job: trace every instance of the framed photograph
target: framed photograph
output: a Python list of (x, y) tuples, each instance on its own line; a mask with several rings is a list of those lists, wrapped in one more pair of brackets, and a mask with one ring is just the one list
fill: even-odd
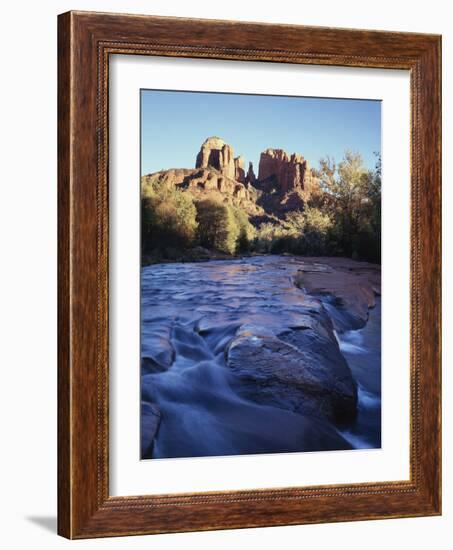
[(59, 15), (58, 195), (59, 213), (58, 531), (67, 538), (80, 538), (436, 515), (441, 514), (440, 241), (441, 183), (441, 38), (434, 35), (80, 12)]

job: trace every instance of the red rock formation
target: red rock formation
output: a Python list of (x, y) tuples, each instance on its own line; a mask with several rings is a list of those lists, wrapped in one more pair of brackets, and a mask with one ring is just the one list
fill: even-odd
[(308, 161), (301, 155), (294, 153), (291, 156), (282, 149), (268, 149), (261, 154), (260, 160), (258, 180), (263, 183), (267, 183), (275, 188), (275, 190), (283, 194), (293, 191), (305, 191), (310, 192), (315, 183)]
[(205, 168), (210, 167), (219, 171), (224, 175), (232, 179), (235, 179), (235, 164), (233, 148), (220, 138), (215, 136), (206, 139), (202, 145), (196, 159), (196, 168)]
[(237, 156), (234, 160), (235, 168), (235, 180), (241, 182), (241, 183), (245, 183), (245, 172), (244, 168), (245, 164), (245, 160), (243, 156), (242, 155), (238, 157)]
[(191, 193), (196, 200), (204, 198), (208, 194), (226, 203), (242, 209), (257, 220), (260, 216), (283, 219), (288, 212), (303, 209), (312, 192), (319, 186), (318, 180), (314, 177), (307, 161), (299, 154), (289, 155), (281, 149), (268, 149), (261, 153), (258, 178), (256, 178), (251, 161), (246, 175), (244, 167), (245, 161), (243, 156), (234, 157), (233, 148), (221, 138), (213, 136), (205, 140), (197, 156), (195, 169), (170, 169), (142, 177), (142, 196), (152, 195), (154, 189), (160, 185), (173, 186)]

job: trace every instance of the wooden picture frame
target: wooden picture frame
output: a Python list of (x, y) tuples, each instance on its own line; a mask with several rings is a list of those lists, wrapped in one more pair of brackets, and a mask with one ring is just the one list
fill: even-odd
[[(441, 38), (437, 35), (341, 29), (81, 12), (60, 14), (58, 24), (58, 196), (59, 309), (58, 314), (58, 533), (69, 538), (80, 538), (343, 521), (436, 515), (441, 514), (441, 337), (440, 324), (441, 302)], [(185, 57), (410, 70), (411, 120), (411, 237), (410, 480), (360, 484), (129, 497), (109, 497), (109, 455), (108, 392), (109, 383), (108, 232), (108, 104), (109, 58), (111, 54)]]

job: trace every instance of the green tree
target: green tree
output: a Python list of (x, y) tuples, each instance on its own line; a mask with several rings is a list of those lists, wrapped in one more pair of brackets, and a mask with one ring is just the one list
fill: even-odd
[(369, 177), (367, 183), (367, 196), (368, 200), (366, 204), (365, 213), (362, 220), (361, 229), (359, 235), (358, 249), (360, 257), (374, 261), (381, 262), (381, 158), (380, 153), (375, 153), (376, 159), (375, 169), (369, 173)]
[(170, 248), (185, 248), (193, 245), (196, 237), (197, 224), (196, 217), (196, 209), (192, 199), (189, 195), (177, 189), (164, 186), (152, 192), (148, 189), (147, 195), (142, 196), (142, 249), (146, 254), (155, 249), (164, 250)]
[(215, 249), (230, 254), (235, 254), (237, 243), (240, 231), (235, 219), (234, 213), (231, 207), (218, 201), (211, 199), (206, 199), (196, 202), (197, 215), (196, 219), (198, 224), (198, 233), (200, 244), (205, 247)]
[(258, 252), (265, 253), (275, 253), (288, 252), (290, 247), (290, 243), (294, 238), (294, 230), (287, 226), (286, 226), (284, 221), (280, 221), (279, 223), (267, 222), (261, 224), (256, 231), (253, 243), (253, 249)]
[(332, 222), (328, 214), (323, 213), (319, 209), (307, 207), (304, 212), (306, 222), (302, 238), (303, 245), (306, 254), (320, 255), (324, 255), (329, 253), (328, 247)]
[(293, 236), (297, 241), (296, 249), (297, 253), (317, 255), (328, 254), (328, 243), (332, 226), (332, 222), (328, 214), (324, 213), (318, 208), (306, 206), (303, 211), (293, 212), (287, 216), (286, 221), (289, 229)]
[[(380, 221), (380, 165), (373, 171), (366, 169), (360, 154), (346, 151), (343, 159), (337, 166), (332, 158), (321, 159), (318, 173), (322, 190), (324, 191), (324, 202), (323, 209), (330, 217), (334, 224), (331, 234), (336, 254), (345, 254), (350, 256), (378, 260), (378, 250), (380, 246), (380, 224), (376, 221), (378, 217)], [(376, 222), (371, 223), (373, 215)]]
[(256, 230), (250, 222), (247, 213), (243, 210), (239, 208), (234, 208), (233, 211), (234, 216), (237, 227), (238, 227), (239, 233), (237, 240), (237, 252), (247, 252), (251, 249), (251, 244), (255, 236)]

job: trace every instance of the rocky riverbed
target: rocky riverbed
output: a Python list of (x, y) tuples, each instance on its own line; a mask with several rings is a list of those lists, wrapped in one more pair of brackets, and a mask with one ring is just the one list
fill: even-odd
[(375, 448), (380, 446), (380, 266), (341, 258), (302, 258), (287, 256), (263, 256), (241, 259), (188, 263), (155, 264), (142, 268), (141, 379), (141, 458), (158, 458)]

